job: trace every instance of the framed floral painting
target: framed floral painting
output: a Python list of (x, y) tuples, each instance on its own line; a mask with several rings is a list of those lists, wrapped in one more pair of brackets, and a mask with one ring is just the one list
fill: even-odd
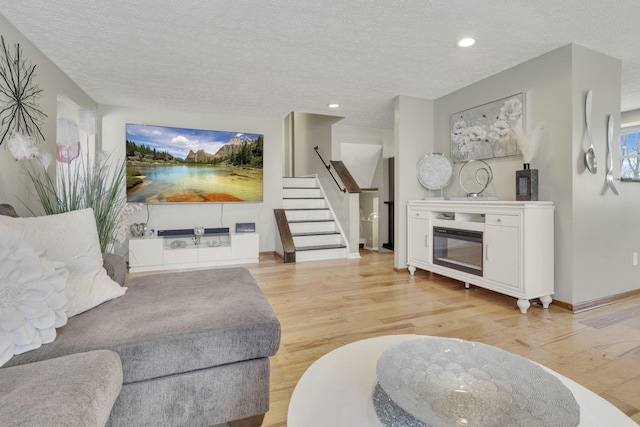
[(450, 119), (451, 131), (451, 158), (456, 163), (469, 161), (519, 155), (521, 154), (517, 142), (517, 132), (524, 128), (524, 92), (453, 114)]

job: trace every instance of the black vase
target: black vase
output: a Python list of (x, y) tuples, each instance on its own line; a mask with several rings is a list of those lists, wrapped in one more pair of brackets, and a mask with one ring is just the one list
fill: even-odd
[(530, 169), (530, 163), (524, 163), (524, 169), (516, 171), (516, 200), (521, 201), (538, 201), (538, 169)]

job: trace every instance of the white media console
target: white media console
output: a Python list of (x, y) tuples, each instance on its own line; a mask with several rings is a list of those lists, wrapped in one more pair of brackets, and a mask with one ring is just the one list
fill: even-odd
[(412, 276), (418, 268), (465, 282), (467, 288), (471, 284), (518, 298), (517, 304), (524, 315), (530, 306), (529, 300), (539, 298), (545, 309), (551, 303), (554, 290), (554, 208), (552, 202), (471, 201), (416, 200), (407, 202), (408, 236), (408, 268)]
[(229, 233), (227, 228), (226, 232), (207, 233), (198, 239), (193, 233), (133, 238), (129, 239), (129, 265), (131, 273), (159, 270), (220, 266), (247, 263), (257, 263), (259, 256), (259, 235), (255, 233)]

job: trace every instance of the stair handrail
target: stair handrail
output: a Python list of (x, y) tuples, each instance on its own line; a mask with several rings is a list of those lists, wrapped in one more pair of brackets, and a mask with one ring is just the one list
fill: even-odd
[(331, 176), (341, 192), (346, 193), (346, 188), (342, 188), (337, 180), (331, 170), (331, 165), (326, 163), (320, 153), (319, 154), (318, 146), (315, 146), (314, 149), (317, 154), (325, 167), (329, 172)]

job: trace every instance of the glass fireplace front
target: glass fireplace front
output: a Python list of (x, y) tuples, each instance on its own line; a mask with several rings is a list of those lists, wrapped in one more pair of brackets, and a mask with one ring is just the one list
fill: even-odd
[(433, 227), (433, 263), (457, 270), (480, 276), (483, 276), (483, 231), (465, 230), (442, 227)]

